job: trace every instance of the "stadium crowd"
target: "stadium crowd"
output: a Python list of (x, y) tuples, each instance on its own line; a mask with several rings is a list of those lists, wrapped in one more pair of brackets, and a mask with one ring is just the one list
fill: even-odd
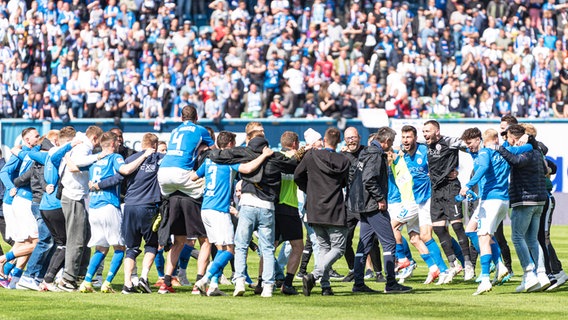
[(355, 118), (361, 108), (384, 108), (389, 117), (463, 116), (484, 118), (511, 115), (519, 117), (567, 117), (568, 108), (563, 107), (568, 96), (568, 63), (566, 59), (568, 12), (563, 0), (493, 0), (489, 1), (429, 0), (406, 2), (363, 0), (247, 0), (183, 1), (163, 0), (53, 1), (2, 0), (0, 8), (0, 117), (34, 119), (116, 118), (179, 119), (184, 105), (193, 105), (201, 118), (318, 117)]

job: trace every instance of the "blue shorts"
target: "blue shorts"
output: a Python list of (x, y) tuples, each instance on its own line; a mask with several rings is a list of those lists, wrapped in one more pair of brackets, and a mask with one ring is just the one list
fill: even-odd
[(122, 233), (126, 247), (130, 249), (138, 249), (141, 244), (141, 240), (144, 239), (146, 247), (158, 247), (158, 238), (157, 233), (152, 231), (154, 221), (158, 212), (158, 207), (155, 205), (128, 205), (124, 204), (124, 210), (122, 229)]

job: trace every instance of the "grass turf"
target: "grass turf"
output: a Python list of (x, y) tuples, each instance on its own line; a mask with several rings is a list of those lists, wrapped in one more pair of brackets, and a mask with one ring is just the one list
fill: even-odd
[[(526, 319), (559, 319), (568, 316), (564, 303), (568, 300), (568, 284), (552, 292), (521, 294), (514, 293), (515, 288), (520, 282), (521, 269), (510, 241), (516, 275), (510, 282), (494, 288), (492, 292), (479, 296), (471, 296), (478, 284), (472, 282), (464, 283), (458, 275), (452, 284), (440, 286), (422, 284), (428, 270), (413, 248), (413, 253), (419, 265), (412, 278), (404, 283), (414, 288), (414, 293), (402, 295), (364, 295), (351, 293), (352, 283), (331, 282), (336, 295), (332, 297), (321, 297), (319, 287), (314, 288), (311, 296), (284, 296), (276, 291), (272, 299), (265, 299), (254, 295), (252, 289), (248, 289), (244, 297), (231, 297), (233, 286), (220, 286), (229, 297), (204, 297), (191, 295), (191, 287), (177, 288), (177, 294), (161, 295), (155, 293), (147, 295), (139, 294), (132, 295), (112, 294), (49, 293), (18, 290), (0, 290), (0, 319), (93, 319), (186, 319), (192, 317), (207, 319), (350, 319), (358, 318), (371, 319), (435, 319), (444, 318), (467, 319), (509, 318)], [(568, 261), (568, 226), (553, 226), (552, 241), (561, 260)], [(249, 261), (249, 269), (252, 276), (257, 274), (258, 258), (252, 252)], [(334, 267), (339, 273), (346, 274), (348, 270), (343, 257)], [(123, 279), (121, 270), (114, 281), (114, 290), (120, 291)], [(385, 284), (367, 281), (370, 287), (382, 291)], [(191, 259), (188, 274), (195, 274), (195, 260)], [(295, 285), (301, 292), (301, 280), (295, 280)], [(156, 274), (153, 270), (150, 275), (151, 281), (156, 279)], [(507, 239), (510, 239), (510, 228), (506, 227)], [(105, 271), (111, 261), (107, 257)], [(226, 269), (226, 276), (231, 273)]]

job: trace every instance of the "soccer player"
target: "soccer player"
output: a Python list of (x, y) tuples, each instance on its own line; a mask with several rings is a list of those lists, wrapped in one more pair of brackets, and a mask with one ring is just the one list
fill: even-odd
[(324, 149), (319, 150), (315, 149), (308, 150), (294, 172), (294, 179), (300, 189), (306, 193), (306, 199), (305, 206), (307, 214), (307, 220), (312, 226), (317, 237), (319, 248), (318, 264), (314, 270), (303, 277), (303, 294), (309, 297), (317, 279), (321, 280), (322, 295), (327, 296), (334, 295), (329, 279), (329, 273), (334, 262), (338, 260), (345, 252), (345, 248), (347, 231), (344, 198), (342, 190), (348, 184), (350, 162), (347, 157), (335, 152), (341, 133), (337, 128), (328, 128), (324, 136)]
[[(195, 216), (199, 216), (200, 202), (204, 187), (203, 178), (193, 182), (190, 177), (198, 156), (198, 147), (203, 143), (207, 146), (213, 146), (214, 142), (206, 128), (196, 124), (197, 120), (197, 110), (191, 106), (185, 106), (182, 110), (182, 124), (172, 131), (167, 151), (158, 171), (158, 180), (162, 195), (168, 197), (177, 192), (187, 195), (188, 198), (176, 196), (171, 199), (169, 210), (173, 209), (167, 225), (179, 227), (184, 223), (185, 228), (176, 229), (173, 244), (167, 257), (164, 281), (160, 288), (159, 293), (174, 292), (172, 285), (172, 276), (181, 252), (188, 237), (191, 230), (184, 230), (192, 226), (190, 219)], [(202, 250), (207, 249), (202, 244)]]
[[(230, 214), (230, 207), (234, 177), (237, 172), (248, 174), (256, 170), (274, 152), (266, 146), (261, 155), (249, 163), (227, 165), (214, 163), (211, 159), (207, 159), (192, 176), (194, 180), (205, 177), (205, 190), (201, 213), (209, 241), (217, 247), (218, 251), (207, 273), (199, 280), (195, 284), (201, 294), (209, 296), (217, 296), (226, 295), (218, 287), (219, 282), (223, 269), (234, 256), (234, 229)], [(227, 131), (220, 131), (217, 137), (217, 147), (221, 150), (231, 149), (236, 145), (235, 134)], [(206, 291), (206, 286), (209, 282), (209, 287)]]
[(111, 177), (118, 173), (128, 175), (135, 171), (146, 159), (155, 152), (154, 148), (147, 148), (143, 155), (131, 163), (125, 164), (121, 155), (116, 152), (119, 145), (117, 137), (113, 132), (106, 132), (101, 137), (100, 144), (103, 151), (98, 155), (99, 159), (89, 167), (90, 185), (89, 218), (91, 229), (91, 238), (88, 244), (89, 248), (95, 246), (96, 250), (91, 258), (85, 278), (79, 288), (79, 292), (93, 292), (92, 279), (96, 271), (105, 258), (110, 246), (114, 246), (114, 253), (106, 279), (101, 288), (102, 293), (114, 293), (111, 283), (119, 269), (124, 255), (124, 243), (121, 232), (122, 216), (120, 209), (120, 189), (119, 185), (105, 189), (100, 189), (97, 183), (103, 179)]
[[(32, 199), (32, 193), (29, 183), (17, 189), (13, 182), (15, 178), (22, 175), (26, 172), (31, 169), (33, 162), (27, 154), (32, 150), (40, 150), (36, 146), (40, 139), (39, 132), (34, 127), (30, 127), (23, 130), (21, 134), (23, 144), (22, 147), (20, 157), (14, 156), (2, 170), (1, 178), (11, 198), (13, 196), (11, 209), (5, 207), (4, 213), (13, 218), (12, 222), (7, 221), (8, 225), (7, 228), (11, 229), (11, 238), (16, 242), (11, 250), (4, 255), (0, 257), (0, 269), (2, 269), (6, 263), (20, 257), (12, 272), (12, 279), (9, 284), (9, 288), (14, 289), (23, 273), (24, 268), (30, 255), (38, 243), (38, 225), (31, 209)], [(20, 151), (17, 147), (15, 151)], [(9, 203), (9, 200), (4, 202)]]
[(425, 121), (423, 128), (423, 134), (428, 146), (428, 160), (429, 172), (432, 185), (431, 216), (433, 224), (433, 229), (440, 241), (440, 243), (452, 267), (450, 270), (451, 279), (456, 274), (460, 272), (462, 268), (456, 257), (452, 244), (452, 240), (446, 225), (449, 222), (456, 234), (465, 259), (465, 265), (464, 278), (466, 281), (472, 279), (476, 275), (472, 264), (470, 260), (469, 247), (469, 241), (465, 233), (463, 222), (463, 213), (460, 207), (457, 206), (454, 198), (459, 192), (461, 188), (460, 182), (457, 178), (457, 168), (459, 164), (459, 150), (464, 149), (463, 142), (459, 139), (440, 135), (440, 126), (438, 122), (434, 120)]
[[(551, 284), (545, 270), (543, 255), (537, 237), (543, 206), (548, 197), (546, 187), (544, 162), (540, 151), (535, 149), (516, 155), (510, 152), (501, 145), (497, 151), (507, 160), (511, 167), (509, 190), (509, 196), (512, 209), (511, 217), (512, 239), (524, 273), (522, 283), (516, 288), (516, 292), (527, 292), (544, 290)], [(518, 145), (521, 138), (525, 133), (525, 129), (519, 125), (510, 125), (507, 130), (507, 140), (510, 146)]]
[[(499, 283), (508, 273), (506, 266), (499, 262), (500, 258), (500, 250), (498, 244), (493, 240), (493, 236), (498, 226), (506, 216), (509, 207), (508, 182), (510, 167), (503, 157), (497, 152), (486, 147), (479, 149), (479, 145), (481, 141), (481, 132), (476, 127), (465, 131), (462, 137), (470, 152), (477, 153), (474, 163), (475, 173), (468, 183), (460, 190), (460, 195), (465, 196), (472, 187), (479, 183), (479, 194), (481, 201), (471, 219), (477, 224), (477, 233), (481, 267), (481, 281), (474, 295), (479, 295), (492, 290), (492, 284), (489, 279), (491, 260), (498, 266), (496, 279)], [(488, 129), (483, 134), (483, 146), (493, 146), (499, 144), (499, 134), (493, 129)]]
[(442, 274), (437, 284), (442, 284), (452, 282), (453, 275), (448, 268), (442, 257), (438, 245), (432, 237), (432, 220), (430, 212), (431, 198), (431, 181), (429, 176), (428, 163), (428, 149), (427, 145), (417, 142), (417, 131), (415, 127), (408, 125), (401, 128), (401, 149), (404, 154), (404, 160), (409, 171), (412, 176), (412, 187), (415, 201), (418, 205), (420, 237), (428, 249), (430, 256), (426, 255), (421, 256), (428, 265), (429, 272), (424, 284), (429, 284), (436, 280)]

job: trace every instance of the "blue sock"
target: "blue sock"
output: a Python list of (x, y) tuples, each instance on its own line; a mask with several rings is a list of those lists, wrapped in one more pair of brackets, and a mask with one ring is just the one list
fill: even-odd
[(162, 249), (157, 252), (157, 253), (154, 260), (154, 263), (156, 267), (158, 275), (162, 279), (165, 275), (164, 269), (165, 261), (163, 254), (164, 250)]
[(13, 269), (12, 278), (20, 278), (22, 276), (23, 272), (23, 270), (19, 268), (17, 268), (17, 267)]
[(485, 276), (489, 277), (490, 273), (490, 264), (492, 257), (490, 254), (485, 254), (480, 257), (481, 269), (481, 276)]
[(5, 256), (6, 260), (9, 261), (10, 261), (16, 258), (13, 252), (11, 251), (10, 251), (6, 253)]
[(405, 259), (407, 258), (405, 254), (404, 253), (404, 246), (402, 244), (398, 244), (397, 242), (396, 247), (396, 258), (399, 260)]
[(249, 284), (252, 284), (253, 282), (248, 273), (248, 266), (246, 266), (245, 269), (245, 282)]
[(427, 254), (421, 254), (422, 259), (424, 260), (428, 267), (429, 268), (435, 265), (435, 264), (430, 254), (429, 253)]
[(477, 232), (466, 232), (466, 235), (470, 240), (477, 252), (480, 252), (479, 242), (479, 238), (478, 237)]
[(122, 263), (125, 254), (124, 250), (115, 250), (111, 261), (109, 270), (107, 274), (106, 281), (111, 282), (112, 282)]
[(434, 239), (430, 239), (429, 241), (425, 243), (430, 253), (431, 257), (440, 270), (440, 272), (444, 272), (448, 270), (448, 268), (441, 255), (440, 249)]
[(186, 244), (185, 244), (181, 252), (180, 251), (179, 262), (179, 268), (183, 269), (187, 269), (188, 263), (191, 256), (191, 254), (194, 249), (195, 248)]
[(404, 253), (407, 258), (411, 260), (413, 259), (412, 256), (408, 242), (405, 237), (402, 237), (402, 244), (404, 248)]
[(217, 274), (223, 270), (224, 268), (229, 262), (233, 257), (233, 254), (227, 251), (221, 250), (220, 250), (215, 257), (207, 273), (207, 277), (211, 279)]
[(92, 279), (96, 272), (99, 266), (104, 260), (106, 255), (101, 252), (97, 250), (96, 250), (90, 260), (87, 272), (85, 276), (85, 281), (90, 282), (92, 282)]
[(15, 267), (15, 264), (9, 261), (7, 261), (4, 265), (3, 272), (7, 277), (12, 271)]
[(460, 245), (459, 242), (452, 237), (451, 236), (453, 250), (456, 257), (460, 262), (463, 267), (464, 265), (464, 258), (462, 250)]
[(493, 243), (491, 243), (492, 257), (492, 261), (494, 262), (495, 266), (497, 266), (500, 258), (501, 256), (501, 252), (500, 247), (495, 238), (493, 238)]
[(223, 269), (221, 269), (211, 277), (211, 283), (218, 284), (219, 284), (219, 280), (221, 277), (223, 273)]

